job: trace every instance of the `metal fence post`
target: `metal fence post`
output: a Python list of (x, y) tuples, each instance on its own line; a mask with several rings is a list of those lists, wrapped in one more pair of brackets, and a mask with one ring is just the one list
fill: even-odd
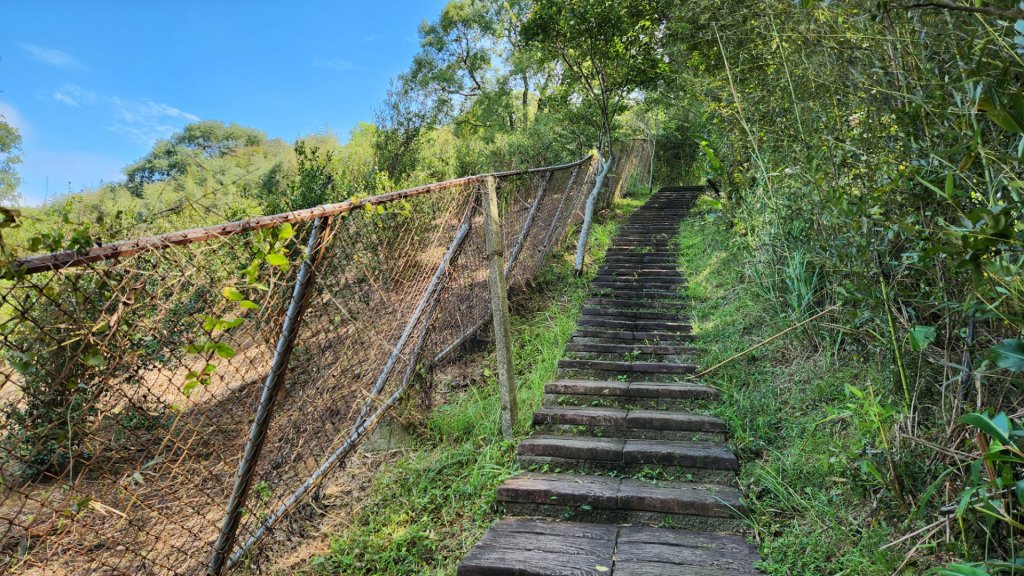
[(488, 176), (485, 180), (485, 193), (482, 204), (484, 215), (485, 235), (488, 266), (488, 279), (495, 338), (497, 362), (497, 370), (502, 407), (501, 414), (501, 425), (503, 436), (507, 439), (512, 439), (514, 432), (514, 426), (517, 418), (516, 389), (514, 381), (511, 342), (511, 333), (507, 295), (507, 281), (504, 268), (502, 239), (498, 211), (498, 203), (495, 177)]
[(284, 381), (291, 353), (305, 307), (306, 298), (313, 279), (317, 257), (320, 251), (323, 234), (330, 218), (316, 218), (313, 223), (312, 229), (305, 251), (305, 258), (298, 271), (291, 300), (283, 321), (272, 364), (265, 381), (257, 410), (237, 473), (225, 514), (221, 531), (213, 548), (207, 574), (218, 576), (224, 571), (227, 557), (235, 541), (242, 507), (246, 499), (264, 443), (278, 393)]
[(554, 233), (558, 228), (559, 222), (564, 209), (579, 171), (579, 166), (576, 166), (571, 173), (570, 178), (562, 198), (553, 218), (545, 235), (543, 244), (545, 255), (549, 252)]
[(517, 240), (511, 251), (505, 270), (506, 277), (509, 276), (528, 237), (531, 230), (537, 212), (539, 208), (553, 174), (554, 173), (549, 171), (545, 175), (538, 192), (532, 204)]
[(586, 245), (596, 204), (604, 179), (607, 174), (612, 163), (612, 158), (598, 160), (600, 163), (600, 171), (597, 176), (594, 187), (587, 201), (584, 217), (579, 238), (578, 240), (575, 264), (575, 272), (577, 276), (582, 274)]

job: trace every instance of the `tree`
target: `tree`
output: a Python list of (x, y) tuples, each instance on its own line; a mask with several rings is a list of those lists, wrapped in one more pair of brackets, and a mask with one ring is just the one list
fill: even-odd
[(488, 10), (488, 4), (481, 0), (453, 0), (447, 4), (438, 20), (429, 24), (425, 22), (420, 28), (421, 50), (414, 58), (407, 78), (430, 96), (436, 116), (447, 121), (464, 111), (471, 99), (482, 94), (487, 88), (489, 71), (491, 66), (495, 22)]
[(234, 123), (226, 124), (216, 121), (201, 121), (186, 126), (181, 133), (176, 134), (169, 140), (158, 140), (150, 154), (125, 169), (126, 185), (129, 191), (137, 197), (141, 197), (146, 184), (162, 181), (185, 174), (188, 170), (204, 166), (204, 161), (226, 156), (242, 148), (260, 146), (267, 141), (265, 134), (255, 129), (244, 127)]
[(656, 87), (668, 70), (664, 55), (664, 31), (673, 3), (669, 0), (537, 0), (523, 25), (521, 33), (524, 40), (536, 46), (551, 58), (561, 62), (572, 89), (579, 91), (576, 97), (590, 102), (597, 109), (601, 150), (609, 150), (614, 118), (622, 110), (629, 96), (636, 91)]
[(0, 203), (9, 203), (17, 198), (17, 192), (21, 179), (13, 166), (21, 162), (20, 153), (22, 138), (17, 129), (9, 124), (0, 115)]

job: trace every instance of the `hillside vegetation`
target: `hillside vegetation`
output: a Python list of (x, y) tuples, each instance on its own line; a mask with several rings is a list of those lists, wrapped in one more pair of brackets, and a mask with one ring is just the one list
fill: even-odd
[[(332, 134), (315, 134), (291, 143), (270, 139), (255, 129), (210, 120), (190, 125), (125, 170), (125, 180), (41, 206), (3, 217), (5, 258), (300, 208), (468, 174), (567, 161), (594, 149), (615, 161), (615, 144), (641, 137), (656, 143), (654, 184), (711, 182), (700, 219), (684, 225), (682, 266), (692, 278), (707, 367), (725, 363), (705, 376), (733, 399), (727, 411), (752, 504), (752, 525), (770, 574), (1021, 574), (1024, 568), (1024, 254), (1024, 4), (1008, 1), (786, 0), (451, 0), (437, 19), (420, 27), (421, 49), (405, 72), (396, 77), (372, 124), (360, 125), (343, 144)], [(467, 483), (482, 494), (508, 469), (508, 449), (466, 422), (486, 402), (470, 394), (430, 417), (425, 429), (426, 446), (384, 477), (435, 519), (438, 500), (472, 506), (472, 517), (455, 519), (466, 542), (478, 533), (486, 505), (457, 490), (464, 476), (438, 476), (442, 491), (423, 494), (413, 480), (438, 461), (480, 472)], [(313, 568), (331, 570), (365, 566), (359, 546), (395, 559), (406, 552), (401, 541), (380, 534), (416, 524), (389, 509), (379, 518), (362, 517)], [(416, 549), (392, 573), (415, 573), (432, 550)], [(10, 191), (13, 163), (0, 164), (0, 196)], [(0, 153), (15, 152), (18, 136), (5, 129)], [(445, 568), (464, 543), (445, 544)]]

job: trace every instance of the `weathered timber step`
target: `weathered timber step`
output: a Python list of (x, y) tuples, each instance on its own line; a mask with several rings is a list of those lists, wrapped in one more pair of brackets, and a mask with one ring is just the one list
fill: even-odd
[(597, 352), (567, 352), (564, 358), (571, 360), (618, 361), (641, 362), (666, 363), (681, 364), (692, 363), (695, 361), (695, 357), (691, 355), (678, 355), (680, 354), (667, 355), (630, 353), (626, 354), (613, 354)]
[(662, 265), (648, 264), (602, 264), (597, 270), (597, 276), (627, 276), (641, 278), (682, 278), (682, 276), (673, 264)]
[(673, 301), (679, 297), (680, 292), (675, 290), (662, 290), (635, 288), (621, 288), (595, 287), (590, 291), (589, 295), (593, 297), (616, 298), (620, 299), (651, 300)]
[(683, 279), (655, 278), (606, 277), (602, 279), (595, 278), (590, 285), (594, 288), (623, 288), (633, 290), (676, 290), (686, 287), (687, 283)]
[(735, 487), (717, 484), (670, 481), (649, 482), (628, 478), (586, 475), (529, 473), (506, 480), (497, 490), (497, 501), (514, 515), (555, 517), (567, 520), (616, 522), (638, 524), (646, 524), (670, 522), (680, 528), (718, 532), (742, 531), (745, 508)]
[(604, 576), (612, 573), (618, 526), (603, 524), (564, 523), (522, 519), (500, 520), (491, 527), (482, 539), (461, 562), (457, 570), (457, 576)]
[(674, 268), (669, 266), (661, 267), (640, 267), (625, 265), (617, 266), (603, 266), (599, 268), (595, 278), (631, 278), (646, 279), (661, 278), (682, 279), (680, 272)]
[(559, 434), (576, 433), (586, 433), (594, 436), (633, 439), (649, 439), (723, 442), (727, 429), (724, 422), (712, 416), (688, 412), (614, 408), (609, 407), (546, 406), (534, 413), (533, 426), (538, 432)]
[(649, 251), (651, 248), (657, 252), (667, 253), (671, 252), (672, 246), (672, 242), (668, 240), (657, 240), (648, 238), (644, 239), (615, 239), (608, 250), (621, 250), (623, 249)]
[(754, 576), (760, 574), (752, 565), (759, 560), (754, 547), (738, 536), (638, 526), (628, 526), (514, 518), (501, 520), (494, 524), (459, 565), (456, 576), (616, 576)]
[(701, 409), (721, 395), (717, 389), (690, 382), (667, 383), (644, 381), (635, 381), (560, 379), (545, 385), (544, 404), (550, 406), (595, 406), (673, 410), (684, 410)]
[(517, 447), (517, 461), (523, 467), (535, 469), (540, 468), (581, 473), (611, 473), (630, 475), (652, 470), (674, 475), (685, 475), (689, 481), (729, 484), (736, 482), (736, 458), (725, 446), (711, 442), (647, 439), (630, 439), (582, 436), (538, 435), (525, 440)]
[(675, 321), (636, 319), (587, 315), (583, 315), (579, 320), (577, 326), (583, 326), (602, 327), (633, 330), (638, 331), (660, 331), (678, 333), (688, 333), (692, 331), (692, 325), (688, 323)]
[(667, 270), (651, 271), (642, 271), (642, 269), (629, 266), (623, 266), (608, 270), (599, 270), (593, 281), (607, 282), (638, 281), (681, 285), (687, 283), (678, 271)]
[(697, 366), (693, 364), (683, 363), (653, 362), (607, 361), (595, 360), (579, 360), (563, 359), (559, 361), (558, 368), (562, 370), (603, 371), (629, 373), (674, 374), (690, 374), (697, 372)]
[(641, 256), (632, 257), (628, 256), (609, 256), (603, 262), (603, 266), (607, 268), (630, 269), (635, 270), (646, 269), (669, 270), (667, 271), (676, 270), (678, 263), (674, 257), (654, 258), (645, 258)]
[(636, 526), (622, 526), (619, 531), (612, 574), (622, 576), (755, 576), (762, 573), (753, 567), (760, 559), (755, 548), (741, 537), (735, 536)]
[(695, 347), (673, 345), (593, 343), (570, 341), (566, 347), (566, 352), (586, 353), (626, 354), (631, 353), (663, 355), (694, 355), (696, 351)]
[(693, 334), (663, 332), (664, 331), (636, 331), (599, 328), (580, 327), (573, 333), (573, 337), (597, 338), (622, 341), (641, 341), (646, 344), (656, 344), (670, 342), (688, 342), (696, 339)]
[(612, 244), (605, 253), (605, 258), (629, 259), (635, 261), (654, 260), (663, 263), (668, 260), (677, 261), (677, 255), (673, 247), (666, 247), (656, 250), (648, 246), (622, 246)]
[(667, 321), (680, 320), (684, 321), (688, 319), (689, 315), (680, 313), (668, 312), (646, 311), (624, 308), (605, 307), (584, 305), (582, 309), (583, 316), (602, 317), (612, 317), (621, 319), (642, 320), (662, 320)]
[(671, 295), (646, 293), (633, 291), (618, 291), (614, 294), (605, 288), (599, 291), (591, 291), (585, 303), (591, 305), (615, 305), (625, 308), (635, 308), (644, 306), (658, 308), (680, 308), (689, 306), (692, 298), (680, 291), (674, 291)]
[(603, 264), (617, 264), (643, 266), (678, 266), (678, 259), (673, 255), (661, 255), (645, 254), (633, 251), (626, 251), (620, 254), (606, 254)]
[(685, 310), (689, 303), (687, 297), (681, 297), (674, 300), (646, 300), (630, 298), (618, 298), (592, 297), (584, 301), (584, 306), (614, 308), (636, 312), (653, 311), (676, 310), (681, 311)]

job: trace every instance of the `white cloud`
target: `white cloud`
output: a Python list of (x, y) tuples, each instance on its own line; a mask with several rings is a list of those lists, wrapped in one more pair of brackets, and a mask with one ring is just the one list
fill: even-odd
[(36, 61), (54, 67), (65, 69), (84, 69), (84, 66), (72, 55), (58, 49), (39, 46), (32, 44), (22, 44), (21, 48), (31, 55)]
[(72, 84), (65, 85), (53, 92), (53, 98), (57, 101), (75, 107), (93, 104), (97, 99), (96, 94), (77, 85)]
[(335, 71), (350, 71), (358, 69), (353, 63), (347, 60), (335, 58), (330, 59), (320, 59), (312, 62), (312, 66)]
[(180, 129), (183, 124), (199, 121), (200, 117), (166, 104), (158, 103), (148, 99), (142, 100), (133, 100), (114, 97), (110, 101), (114, 109), (116, 123), (109, 128), (113, 131), (125, 135), (137, 142), (148, 146), (157, 140), (166, 138)]

